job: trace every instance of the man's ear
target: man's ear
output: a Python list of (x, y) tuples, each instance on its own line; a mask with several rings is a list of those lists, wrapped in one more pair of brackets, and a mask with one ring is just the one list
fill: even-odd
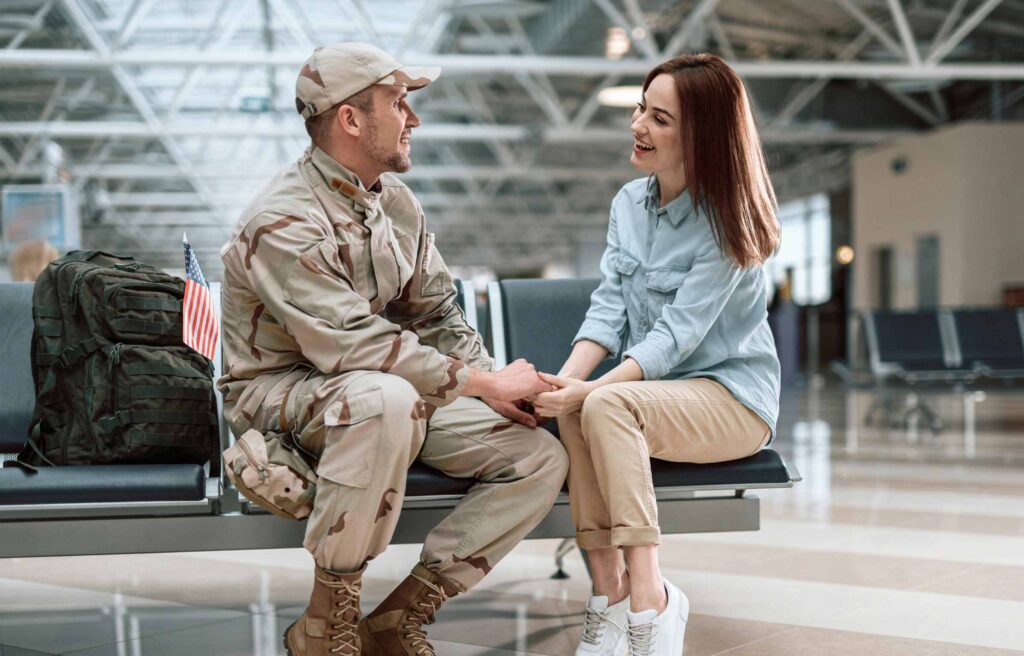
[(356, 108), (350, 105), (344, 104), (338, 108), (335, 118), (338, 127), (346, 133), (354, 137), (359, 137), (364, 123), (364, 118)]

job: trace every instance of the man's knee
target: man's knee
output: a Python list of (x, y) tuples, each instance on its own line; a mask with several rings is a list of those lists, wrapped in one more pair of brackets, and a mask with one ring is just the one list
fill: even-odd
[(372, 383), (380, 387), (382, 400), (383, 414), (390, 418), (395, 417), (410, 418), (413, 412), (421, 403), (420, 395), (412, 384), (403, 378), (390, 374), (381, 373), (372, 375)]
[(519, 442), (523, 448), (517, 467), (523, 475), (539, 475), (558, 481), (559, 487), (567, 475), (569, 464), (569, 459), (565, 449), (559, 440), (546, 430), (539, 428), (534, 429), (525, 429), (523, 438)]

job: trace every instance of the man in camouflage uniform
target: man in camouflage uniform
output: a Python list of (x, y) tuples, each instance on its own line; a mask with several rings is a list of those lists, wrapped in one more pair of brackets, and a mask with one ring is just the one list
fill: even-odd
[[(409, 132), (421, 123), (406, 101), (406, 94), (436, 79), (440, 69), (405, 67), (377, 48), (361, 44), (339, 44), (317, 49), (303, 67), (296, 84), (297, 106), (313, 141), (300, 160), (277, 175), (245, 210), (222, 254), (225, 269), (223, 319), (227, 372), (219, 382), (229, 423), (237, 435), (246, 429), (291, 431), (305, 450), (317, 456), (318, 489), (303, 543), (315, 559), (315, 582), (308, 610), (284, 633), (290, 656), (332, 653), (434, 654), (422, 630), (444, 600), (473, 586), (547, 514), (565, 479), (568, 460), (559, 442), (513, 402), (548, 387), (529, 364), (520, 360), (499, 372), (456, 304), (452, 279), (425, 228), (424, 212), (409, 189), (389, 173), (409, 170)], [(430, 532), (413, 572), (367, 617), (359, 621), (359, 579), (368, 561), (386, 549), (403, 501), (407, 469), (416, 458), (451, 476), (477, 480), (451, 514)]]

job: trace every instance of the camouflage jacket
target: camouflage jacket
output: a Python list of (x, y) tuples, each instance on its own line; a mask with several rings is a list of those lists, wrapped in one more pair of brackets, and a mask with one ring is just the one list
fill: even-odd
[(374, 370), (395, 374), (409, 381), (429, 404), (442, 407), (457, 398), (469, 379), (467, 366), (492, 371), (494, 363), (456, 304), (452, 278), (426, 229), (424, 213), (411, 191), (393, 176), (385, 174), (373, 190), (364, 189), (358, 177), (320, 149), (310, 145), (300, 160), (279, 173), (250, 203), (221, 253), (224, 264), (223, 315), (225, 374), (217, 383), (227, 403), (234, 403), (245, 390), (249, 399), (259, 390), (245, 389), (254, 383), (270, 388), (279, 376), (265, 376), (307, 365), (326, 373)]

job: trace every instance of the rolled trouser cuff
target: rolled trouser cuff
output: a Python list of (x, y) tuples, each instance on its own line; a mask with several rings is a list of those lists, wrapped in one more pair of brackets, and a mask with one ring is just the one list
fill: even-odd
[(578, 531), (576, 535), (577, 543), (578, 547), (584, 550), (606, 548), (612, 546), (611, 537), (611, 531), (603, 529), (601, 530), (596, 530)]
[(617, 527), (610, 530), (610, 544), (614, 546), (654, 546), (660, 544), (660, 529), (656, 526), (649, 526), (645, 527)]

